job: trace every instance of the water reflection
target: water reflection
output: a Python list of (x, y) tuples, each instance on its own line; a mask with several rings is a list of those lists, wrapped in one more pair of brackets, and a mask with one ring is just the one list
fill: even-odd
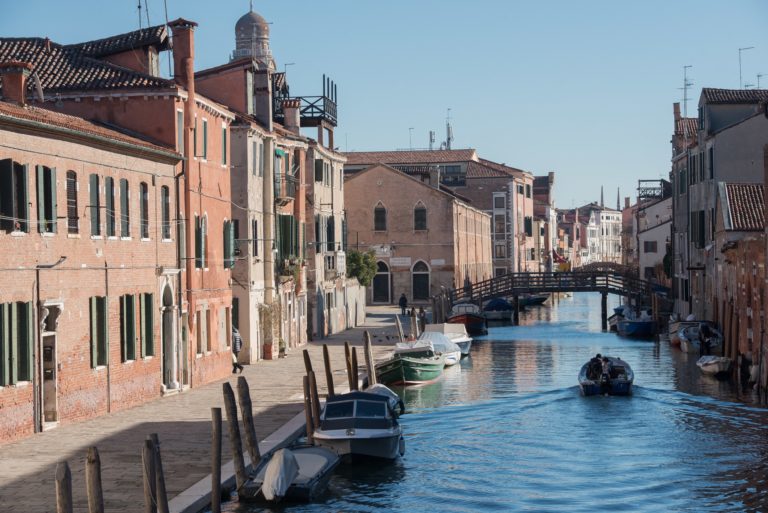
[[(667, 511), (718, 512), (768, 511), (765, 468), (768, 461), (768, 411), (750, 404), (751, 399), (729, 383), (701, 375), (694, 359), (663, 342), (628, 340), (600, 331), (600, 295), (578, 294), (571, 298), (562, 298), (557, 305), (529, 309), (521, 314), (521, 326), (498, 326), (473, 344), (471, 357), (447, 371), (441, 380), (433, 384), (399, 390), (410, 413), (402, 417), (408, 449), (404, 458), (394, 464), (344, 468), (332, 479), (330, 491), (319, 504), (290, 507), (289, 511), (499, 511), (576, 512), (613, 511), (654, 512)], [(575, 380), (580, 366), (596, 352), (619, 356), (628, 361), (636, 373), (633, 397), (581, 397)], [(230, 511), (259, 511), (242, 507)]]

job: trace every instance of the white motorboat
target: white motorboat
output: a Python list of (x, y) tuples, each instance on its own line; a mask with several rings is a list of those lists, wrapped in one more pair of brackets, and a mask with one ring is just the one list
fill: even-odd
[(441, 333), (448, 337), (452, 342), (459, 346), (462, 357), (468, 356), (469, 354), (472, 343), (472, 338), (468, 336), (465, 325), (460, 323), (442, 323), (440, 324), (427, 324), (425, 327), (425, 332), (432, 332)]
[(331, 450), (340, 456), (358, 456), (388, 459), (394, 459), (405, 452), (405, 444), (400, 426), (386, 396), (372, 393), (354, 391), (346, 394), (336, 395), (328, 398), (320, 419), (320, 426), (314, 431), (314, 439), (316, 444)]
[(389, 405), (395, 415), (399, 417), (401, 415), (405, 412), (404, 402), (397, 394), (385, 385), (380, 383), (376, 383), (365, 388), (364, 392), (380, 395), (385, 397), (388, 399)]
[(703, 373), (711, 375), (715, 375), (725, 373), (727, 373), (730, 369), (732, 361), (730, 358), (726, 357), (709, 355), (703, 356), (696, 363)]

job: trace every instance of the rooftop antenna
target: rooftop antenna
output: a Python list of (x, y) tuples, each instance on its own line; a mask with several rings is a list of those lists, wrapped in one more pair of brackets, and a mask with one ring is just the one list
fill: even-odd
[(250, 0), (250, 12), (253, 12), (253, 0)]
[(452, 129), (450, 122), (450, 116), (451, 108), (447, 108), (446, 129), (446, 133), (445, 150), (451, 150), (451, 144), (454, 138), (453, 136)]
[(141, 13), (142, 7), (141, 0), (139, 0), (138, 3), (138, 12), (139, 26), (139, 30), (143, 29), (142, 28), (142, 11)]
[(429, 132), (429, 150), (431, 151), (433, 150), (433, 146), (436, 140), (436, 135), (435, 131), (431, 130)]
[(742, 58), (741, 56), (743, 51), (746, 51), (755, 48), (752, 46), (748, 47), (742, 47), (738, 49), (739, 55), (739, 79), (740, 89), (743, 89), (744, 87), (742, 79)]
[(688, 88), (693, 85), (693, 81), (689, 80), (687, 73), (688, 69), (692, 68), (692, 64), (683, 66), (684, 72), (684, 82), (683, 89), (684, 93), (683, 100), (683, 116), (687, 118), (687, 112), (688, 92)]
[(412, 133), (414, 129), (414, 127), (409, 127), (409, 150), (411, 151), (413, 150), (412, 139)]
[(757, 76), (757, 89), (760, 89), (760, 81), (761, 79), (764, 75), (760, 73), (758, 73)]
[(147, 27), (149, 28), (151, 24), (150, 22), (150, 18), (148, 4), (148, 0), (144, 0), (145, 10), (146, 17), (147, 23)]

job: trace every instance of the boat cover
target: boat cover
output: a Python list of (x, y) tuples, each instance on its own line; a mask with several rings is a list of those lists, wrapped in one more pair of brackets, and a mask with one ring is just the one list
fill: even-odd
[(417, 340), (409, 343), (398, 343), (397, 346), (400, 349), (406, 349), (422, 347), (430, 347), (437, 354), (460, 352), (460, 347), (444, 334), (435, 332), (423, 332)]
[(513, 307), (510, 302), (503, 298), (494, 298), (489, 301), (485, 306), (483, 311), (511, 311)]
[(296, 458), (290, 450), (286, 449), (280, 449), (274, 453), (266, 468), (262, 485), (262, 493), (265, 499), (269, 501), (279, 500), (284, 497), (288, 489), (299, 474), (299, 466)]

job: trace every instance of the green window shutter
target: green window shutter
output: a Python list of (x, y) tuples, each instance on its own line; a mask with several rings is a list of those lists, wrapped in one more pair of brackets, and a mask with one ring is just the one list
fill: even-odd
[(127, 359), (127, 335), (126, 304), (126, 296), (120, 296), (120, 318), (121, 340), (121, 361), (125, 362)]
[(89, 177), (90, 201), (90, 213), (91, 235), (99, 235), (98, 197), (98, 176), (92, 173)]
[(37, 165), (36, 168), (37, 201), (38, 219), (38, 230), (41, 234), (45, 232), (45, 205), (44, 182), (44, 169), (42, 165)]
[(141, 358), (147, 357), (147, 342), (148, 344), (147, 335), (146, 323), (147, 321), (146, 316), (147, 314), (146, 309), (145, 294), (141, 294), (139, 297), (140, 336), (140, 354)]
[(106, 236), (115, 236), (114, 211), (114, 183), (113, 178), (108, 176), (104, 178), (105, 188), (106, 232)]
[(317, 181), (322, 182), (323, 178), (323, 161), (320, 159), (316, 159), (315, 162), (314, 180)]
[(202, 236), (199, 216), (195, 216), (195, 268), (202, 268), (202, 261), (201, 257), (202, 249)]
[(0, 304), (0, 386), (4, 386), (8, 384), (9, 379), (10, 339), (10, 304)]
[(22, 230), (29, 233), (29, 202), (28, 183), (29, 165), (23, 165), (21, 182), (22, 194), (22, 203), (19, 207), (20, 216), (23, 220), (22, 223)]
[(58, 210), (57, 199), (57, 191), (56, 168), (51, 168), (49, 176), (50, 181), (51, 201), (51, 216), (50, 220), (51, 224), (51, 233), (57, 233), (58, 216), (57, 214)]
[(127, 339), (128, 357), (131, 361), (136, 359), (136, 295), (126, 295), (127, 317), (127, 331), (128, 335)]
[(33, 380), (33, 373), (34, 365), (33, 352), (35, 336), (35, 324), (33, 312), (33, 302), (26, 302), (26, 336), (25, 359), (25, 371), (26, 375), (25, 378), (28, 382)]
[(0, 183), (3, 185), (0, 188), (0, 217), (0, 229), (10, 232), (14, 230), (14, 223), (12, 218), (14, 217), (14, 195), (13, 184), (14, 176), (13, 172), (14, 168), (12, 159), (4, 159), (0, 161)]
[(146, 333), (146, 340), (145, 347), (146, 355), (151, 356), (155, 356), (154, 343), (154, 316), (153, 293), (144, 294), (145, 304), (144, 320)]
[(302, 223), (301, 243), (301, 247), (302, 251), (301, 254), (303, 259), (306, 260), (306, 251), (307, 247), (306, 238), (306, 223)]
[(227, 163), (227, 130), (225, 126), (223, 126), (222, 129), (222, 165), (226, 165)]
[[(227, 224), (226, 232), (225, 235), (227, 239), (227, 243), (228, 265), (229, 268), (234, 268), (235, 262), (234, 258), (235, 250), (235, 243), (234, 222), (230, 220)], [(254, 244), (258, 243), (254, 240)]]
[(207, 247), (208, 243), (207, 238), (207, 218), (203, 217), (201, 220), (201, 258), (202, 268), (206, 268), (208, 265), (206, 255), (207, 257)]
[(10, 370), (10, 384), (14, 384), (18, 382), (18, 377), (19, 331), (19, 318), (18, 303), (10, 303), (10, 356), (9, 360)]
[(90, 322), (91, 368), (96, 368), (98, 365), (98, 345), (99, 334), (98, 311), (97, 297), (91, 297), (89, 300)]
[(276, 247), (278, 251), (277, 258), (277, 262), (280, 266), (284, 257), (283, 253), (282, 228), (282, 216), (278, 215), (277, 217), (277, 221), (275, 224), (275, 238), (277, 242)]
[(100, 297), (97, 304), (100, 304), (100, 337), (99, 360), (99, 365), (107, 365), (109, 357), (109, 336), (108, 321), (109, 317), (108, 312), (108, 297)]
[(230, 246), (231, 240), (229, 227), (231, 222), (227, 221), (224, 221), (223, 228), (223, 260), (224, 268), (230, 268), (231, 255), (230, 250)]

